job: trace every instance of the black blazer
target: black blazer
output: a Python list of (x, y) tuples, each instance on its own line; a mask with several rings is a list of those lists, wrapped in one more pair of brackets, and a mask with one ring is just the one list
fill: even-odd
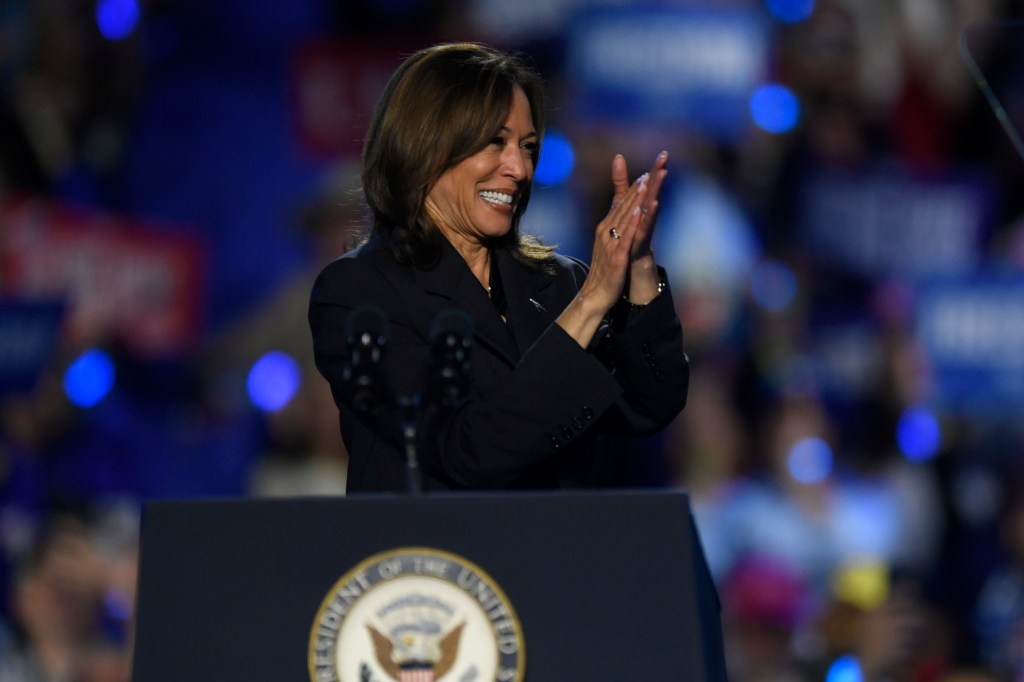
[(339, 410), (342, 436), (350, 455), (348, 491), (404, 490), (404, 455), (398, 428), (377, 429), (353, 412), (341, 376), (346, 358), (346, 317), (359, 306), (370, 302), (384, 311), (392, 332), (382, 365), (392, 388), (397, 395), (410, 396), (421, 390), (429, 358), (429, 337), (434, 317), (452, 307), (466, 311), (475, 323), (470, 390), (457, 409), (443, 418), (420, 453), (425, 489), (549, 488), (587, 485), (599, 434), (607, 429), (642, 436), (665, 427), (685, 405), (689, 372), (682, 344), (682, 331), (668, 289), (641, 311), (617, 305), (589, 349), (583, 349), (554, 321), (575, 296), (586, 277), (586, 267), (572, 259), (557, 255), (549, 272), (528, 268), (503, 249), (495, 250), (492, 267), (498, 267), (507, 303), (507, 325), (462, 258), (445, 239), (441, 260), (433, 267), (401, 266), (380, 238), (375, 238), (323, 268), (312, 290), (309, 312), (317, 368), (330, 383)]

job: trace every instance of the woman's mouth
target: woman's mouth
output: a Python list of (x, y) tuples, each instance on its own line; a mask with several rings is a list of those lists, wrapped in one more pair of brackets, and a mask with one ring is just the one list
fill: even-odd
[(491, 204), (502, 206), (511, 206), (514, 199), (513, 195), (507, 193), (489, 190), (484, 190), (479, 192), (479, 196)]

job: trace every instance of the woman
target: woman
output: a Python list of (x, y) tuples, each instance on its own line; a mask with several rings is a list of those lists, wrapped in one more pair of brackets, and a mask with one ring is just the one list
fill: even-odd
[(425, 382), (431, 325), (440, 312), (454, 308), (465, 311), (473, 321), (472, 370), (465, 398), (433, 426), (418, 451), (425, 489), (544, 488), (587, 484), (599, 433), (610, 430), (642, 435), (663, 428), (685, 404), (689, 371), (680, 328), (662, 270), (656, 266), (650, 246), (659, 191), (666, 175), (667, 153), (660, 154), (649, 172), (630, 185), (624, 158), (615, 156), (611, 173), (616, 195), (608, 215), (598, 224), (590, 269), (519, 232), (519, 222), (528, 202), (544, 124), (544, 104), (539, 76), (508, 55), (475, 43), (442, 44), (413, 54), (395, 71), (378, 104), (364, 144), (363, 188), (374, 219), (370, 241), (324, 268), (313, 289), (309, 313), (317, 367), (331, 384), (349, 456), (348, 491), (400, 490), (405, 487), (405, 455), (400, 431), (355, 409), (352, 392), (345, 380), (347, 318), (363, 305), (382, 309), (391, 329), (382, 370), (395, 396), (416, 396)]

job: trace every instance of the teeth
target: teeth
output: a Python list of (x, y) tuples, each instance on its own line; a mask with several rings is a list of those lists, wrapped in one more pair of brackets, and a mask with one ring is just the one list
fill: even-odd
[(511, 205), (513, 199), (512, 195), (494, 191), (482, 191), (478, 194), (486, 200), (496, 203), (501, 203), (507, 205)]

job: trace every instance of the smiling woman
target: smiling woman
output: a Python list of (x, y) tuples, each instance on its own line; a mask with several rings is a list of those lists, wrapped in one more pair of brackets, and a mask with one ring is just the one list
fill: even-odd
[[(363, 153), (364, 166), (363, 181), (366, 198), (374, 216), (374, 231), (391, 240), (396, 256), (404, 262), (422, 264), (438, 257), (442, 236), (434, 222), (438, 216), (428, 215), (424, 199), (443, 177), (451, 176), (462, 163), (502, 149), (509, 134), (510, 102), (520, 100), (520, 134), (532, 133), (531, 139), (516, 143), (530, 145), (529, 177), (511, 184), (518, 192), (505, 238), (510, 243), (516, 241), (519, 221), (528, 203), (532, 176), (539, 149), (539, 136), (544, 129), (546, 108), (539, 76), (508, 56), (473, 44), (450, 44), (424, 50), (409, 58), (392, 77), (380, 99), (368, 131)], [(521, 252), (525, 258), (545, 258), (549, 250), (526, 249)]]
[[(506, 488), (549, 488), (591, 484), (597, 439), (609, 430), (642, 435), (662, 428), (684, 407), (689, 367), (664, 270), (656, 266), (650, 246), (668, 155), (662, 152), (647, 172), (630, 184), (625, 160), (619, 154), (611, 161), (612, 207), (596, 228), (591, 266), (560, 255), (518, 228), (529, 199), (545, 124), (545, 104), (539, 76), (514, 56), (474, 43), (436, 45), (412, 55), (395, 72), (377, 105), (364, 145), (363, 189), (374, 220), (368, 242), (324, 268), (313, 287), (309, 315), (317, 366), (331, 385), (350, 459), (349, 492), (405, 489), (410, 408), (430, 416), (417, 441), (423, 486), (429, 489)], [(439, 321), (450, 320), (453, 309), (472, 322), (473, 334), (464, 341), (473, 361), (466, 388), (441, 408), (427, 404), (453, 372), (427, 370), (439, 361), (432, 343)], [(353, 328), (368, 310), (381, 311), (389, 330)]]
[(532, 122), (530, 103), (521, 87), (517, 85), (513, 89), (511, 110), (499, 133), (482, 149), (446, 170), (429, 191), (425, 203), (426, 211), (439, 230), (460, 253), (483, 285), (488, 286), (488, 243), (493, 240), (500, 240), (510, 233), (517, 204), (532, 181), (538, 144), (538, 134)]

